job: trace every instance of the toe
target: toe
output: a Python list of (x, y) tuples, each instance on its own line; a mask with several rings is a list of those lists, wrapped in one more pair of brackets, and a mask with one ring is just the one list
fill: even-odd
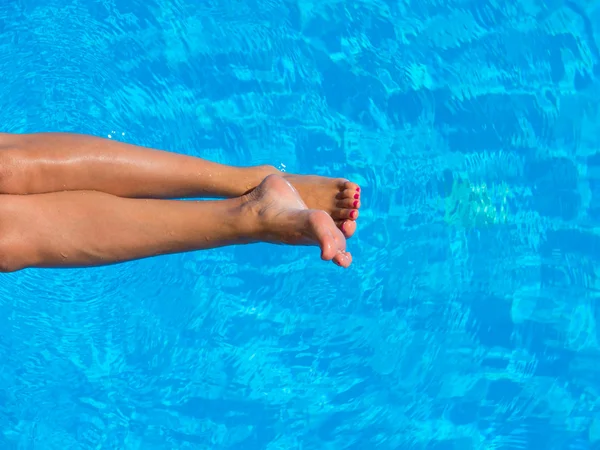
[(357, 227), (357, 225), (355, 221), (347, 220), (340, 220), (335, 223), (342, 232), (345, 238), (349, 238), (353, 236), (355, 234)]
[(337, 187), (340, 191), (342, 191), (347, 188), (348, 183), (351, 183), (346, 179), (342, 178), (338, 178), (334, 180)]
[(333, 259), (336, 255), (338, 251), (336, 243), (334, 238), (330, 233), (328, 235), (321, 237), (320, 241), (321, 255), (321, 259), (328, 261)]
[(360, 199), (349, 198), (345, 198), (337, 201), (336, 205), (338, 208), (349, 209), (360, 209), (361, 203)]
[(357, 184), (346, 180), (344, 187), (345, 190), (349, 190), (357, 192), (360, 192), (360, 188)]
[(338, 194), (337, 194), (336, 198), (339, 200), (352, 198), (353, 199), (359, 199), (360, 197), (360, 192), (354, 189), (345, 189)]
[(343, 209), (337, 208), (339, 209), (334, 210), (331, 216), (335, 216), (337, 220), (351, 220), (353, 221), (357, 219), (359, 215), (359, 211), (356, 209)]
[(341, 231), (337, 228), (329, 215), (323, 211), (315, 211), (310, 214), (310, 222), (313, 236), (318, 243), (321, 250), (321, 258), (324, 260), (332, 260), (338, 252), (345, 251), (345, 239)]
[(349, 238), (353, 236), (356, 231), (357, 225), (355, 221), (345, 220), (341, 220), (336, 223), (346, 238)]
[(352, 257), (351, 253), (347, 252), (338, 252), (333, 259), (333, 262), (337, 265), (341, 267), (346, 268), (350, 266), (352, 262)]

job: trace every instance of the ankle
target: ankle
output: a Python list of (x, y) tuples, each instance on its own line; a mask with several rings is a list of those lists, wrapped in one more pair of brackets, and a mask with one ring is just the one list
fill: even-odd
[(255, 191), (252, 192), (231, 200), (235, 202), (231, 213), (231, 217), (235, 217), (239, 233), (250, 241), (255, 242), (261, 240), (267, 230), (266, 224), (262, 212), (264, 206), (258, 199)]
[(275, 167), (271, 165), (261, 165), (257, 166), (254, 166), (265, 174), (265, 177), (262, 179), (266, 178), (266, 176), (276, 174), (278, 175), (281, 174), (281, 171)]
[(280, 174), (281, 172), (273, 166), (269, 165), (260, 165), (258, 166), (254, 166), (241, 168), (240, 181), (241, 195), (247, 194), (256, 188), (267, 176), (275, 174)]

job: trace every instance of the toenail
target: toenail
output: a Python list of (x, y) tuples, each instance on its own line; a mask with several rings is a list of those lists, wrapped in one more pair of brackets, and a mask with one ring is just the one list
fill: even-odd
[(358, 200), (355, 200), (353, 204), (353, 207), (356, 208), (358, 204)]
[(341, 227), (340, 227), (342, 232), (346, 232), (345, 227), (345, 222), (342, 222)]
[(357, 187), (356, 190), (358, 192), (360, 192), (360, 187)]
[(359, 194), (355, 194), (354, 197), (354, 199), (358, 199), (359, 198)]
[(357, 212), (358, 211), (355, 210), (351, 211), (350, 216), (350, 218), (354, 219), (356, 216)]

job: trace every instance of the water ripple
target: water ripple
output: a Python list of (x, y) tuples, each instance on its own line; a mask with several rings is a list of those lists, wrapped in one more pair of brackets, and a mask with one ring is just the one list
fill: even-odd
[(362, 185), (364, 209), (358, 233), (348, 244), (356, 263), (348, 272), (320, 262), (317, 250), (253, 246), (149, 259), (112, 267), (69, 271), (33, 270), (0, 276), (0, 447), (5, 448), (281, 448), (552, 448), (591, 448), (599, 442), (597, 293), (600, 195), (598, 120), (598, 50), (593, 29), (598, 7), (571, 2), (430, 1), (408, 2), (190, 1), (50, 1), (6, 2), (0, 6), (0, 64), (3, 132), (55, 130), (85, 132), (241, 165), (270, 163), (296, 171), (348, 176)]

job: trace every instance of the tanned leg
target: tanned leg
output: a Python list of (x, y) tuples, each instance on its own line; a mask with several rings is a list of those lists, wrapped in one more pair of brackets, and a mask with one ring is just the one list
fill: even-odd
[(308, 209), (294, 188), (280, 176), (271, 175), (249, 194), (235, 199), (215, 201), (190, 202), (167, 200), (128, 199), (93, 191), (78, 191), (28, 195), (3, 195), (0, 204), (0, 270), (12, 271), (30, 267), (84, 267), (110, 264), (157, 255), (207, 249), (229, 245), (263, 242), (297, 245), (314, 245), (320, 247), (322, 258), (347, 268), (351, 262), (351, 255), (345, 251), (345, 239), (329, 215), (322, 211)]
[[(129, 198), (237, 197), (255, 188), (267, 175), (279, 173), (273, 166), (238, 167), (228, 166), (181, 154), (145, 148), (116, 141), (84, 135), (61, 133), (38, 133), (34, 134), (0, 134), (0, 192), (8, 194), (31, 194), (78, 190), (93, 190)], [(286, 178), (298, 191), (309, 208), (323, 210), (330, 214), (347, 237), (354, 233), (360, 206), (360, 188), (355, 184), (345, 179), (287, 174), (279, 174)]]

